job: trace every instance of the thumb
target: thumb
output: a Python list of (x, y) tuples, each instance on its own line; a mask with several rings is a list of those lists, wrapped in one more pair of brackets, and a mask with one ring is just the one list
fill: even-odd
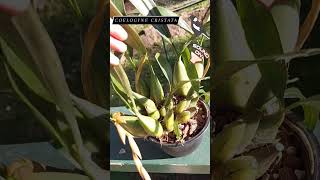
[(118, 65), (119, 64), (119, 60), (118, 57), (117, 57), (112, 53), (110, 53), (110, 61), (111, 65)]

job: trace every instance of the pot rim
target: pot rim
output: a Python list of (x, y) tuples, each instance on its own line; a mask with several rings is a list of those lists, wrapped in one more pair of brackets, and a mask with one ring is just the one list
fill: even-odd
[(294, 112), (290, 112), (286, 114), (288, 121), (284, 121), (284, 124), (290, 128), (293, 129), (294, 133), (302, 140), (303, 144), (303, 145), (306, 149), (306, 153), (310, 167), (310, 169), (313, 180), (317, 180), (320, 179), (320, 169), (319, 171), (320, 163), (320, 145), (318, 140), (315, 136), (310, 130), (306, 129), (302, 122), (298, 122), (295, 120), (299, 119), (303, 119), (295, 113)]
[(205, 103), (203, 99), (199, 99), (199, 103), (200, 101), (205, 108), (206, 110), (206, 117), (205, 119), (207, 120), (204, 126), (198, 134), (197, 134), (193, 137), (189, 139), (183, 143), (166, 143), (168, 142), (162, 143), (160, 144), (159, 140), (157, 138), (150, 136), (147, 139), (154, 143), (159, 144), (162, 146), (171, 147), (177, 147), (184, 146), (186, 144), (194, 141), (201, 137), (204, 132), (208, 129), (210, 120), (210, 109), (206, 103)]

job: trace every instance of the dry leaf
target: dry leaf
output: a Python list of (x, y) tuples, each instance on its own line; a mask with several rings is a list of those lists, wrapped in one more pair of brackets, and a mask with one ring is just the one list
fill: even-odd
[(132, 152), (135, 153), (141, 160), (142, 158), (139, 148), (136, 143), (133, 137), (134, 136), (129, 135), (128, 137), (127, 135), (128, 139)]
[(116, 127), (119, 134), (119, 136), (121, 140), (124, 145), (126, 144), (126, 132), (119, 124), (115, 123), (114, 124)]

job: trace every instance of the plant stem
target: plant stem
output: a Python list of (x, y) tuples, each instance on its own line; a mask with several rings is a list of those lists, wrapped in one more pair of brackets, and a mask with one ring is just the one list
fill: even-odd
[(70, 0), (68, 1), (71, 6), (72, 7), (74, 11), (77, 16), (77, 17), (82, 18), (82, 14), (79, 6), (77, 1), (75, 0)]
[(175, 52), (177, 56), (177, 58), (179, 58), (179, 54), (176, 47), (175, 46), (173, 41), (172, 40), (172, 45)]
[(60, 144), (69, 152), (70, 152), (69, 146), (65, 143), (63, 139), (58, 132), (40, 112), (35, 108), (32, 104), (23, 94), (19, 89), (16, 83), (15, 82), (13, 77), (7, 64), (5, 62), (4, 64), (5, 68), (10, 82), (12, 86), (16, 93), (25, 104), (30, 108), (33, 113), (37, 118), (42, 125), (50, 132), (53, 137), (57, 139)]
[(166, 48), (165, 42), (163, 38), (162, 37), (162, 41), (164, 49), (166, 56), (168, 63), (169, 61), (169, 59), (168, 54)]

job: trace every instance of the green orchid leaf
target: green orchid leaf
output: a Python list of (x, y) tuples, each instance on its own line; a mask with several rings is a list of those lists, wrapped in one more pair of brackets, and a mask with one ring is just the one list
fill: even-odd
[[(238, 12), (245, 32), (246, 38), (251, 49), (255, 57), (257, 58), (265, 56), (278, 54), (282, 54), (283, 52), (282, 46), (279, 34), (271, 13), (260, 3), (255, 0), (242, 1), (238, 0), (237, 1)], [(262, 78), (268, 85), (268, 86), (276, 96), (280, 99), (282, 99), (286, 85), (287, 77), (286, 67), (285, 62), (280, 61), (266, 64), (259, 64), (259, 68), (262, 74)], [(265, 34), (262, 37), (261, 33)]]
[(179, 128), (179, 122), (177, 121), (175, 121), (173, 127), (174, 125), (174, 132), (176, 136), (177, 139), (181, 139), (182, 133), (180, 129)]
[[(217, 45), (216, 62), (214, 66), (216, 67), (212, 82), (215, 91), (215, 101), (219, 107), (232, 107), (238, 109), (245, 109), (251, 94), (261, 78), (260, 72), (258, 66), (250, 63), (250, 60), (254, 60), (255, 58), (249, 46), (246, 38), (244, 29), (239, 16), (233, 4), (230, 0), (217, 0), (217, 8), (216, 15), (217, 19), (216, 42)], [(236, 61), (247, 60), (248, 66)], [(225, 77), (223, 73), (228, 73)], [(232, 61), (232, 65), (228, 64)], [(245, 65), (240, 68), (241, 65)], [(252, 74), (256, 74), (253, 77)]]
[(237, 154), (239, 154), (243, 153), (246, 147), (250, 144), (251, 144), (253, 139), (256, 134), (256, 132), (258, 129), (260, 121), (262, 117), (262, 113), (261, 113), (257, 111), (254, 111), (242, 118), (245, 123), (245, 129), (243, 137), (238, 147)]
[(263, 175), (266, 173), (266, 172), (275, 161), (279, 158), (282, 153), (281, 150), (276, 149), (276, 145), (270, 144), (272, 145), (267, 145), (267, 147), (263, 148), (259, 148), (252, 151), (248, 153), (245, 153), (246, 156), (250, 156), (254, 157), (257, 161), (258, 165), (256, 179), (258, 179)]
[(2, 48), (2, 52), (3, 52), (6, 58), (7, 62), (10, 66), (15, 72), (24, 82), (31, 90), (41, 97), (49, 102), (53, 103), (52, 97), (51, 96), (46, 88), (37, 76), (37, 75), (33, 73), (31, 69), (22, 61), (1, 37), (0, 38), (0, 43)]
[(225, 167), (225, 171), (226, 177), (222, 178), (224, 179), (231, 180), (254, 180), (256, 179), (258, 164), (255, 158), (251, 156), (240, 156), (238, 157), (233, 159), (226, 162)]
[(295, 50), (295, 47), (298, 39), (300, 26), (300, 12), (301, 0), (289, 0), (285, 2), (275, 2), (272, 6), (270, 10), (270, 12), (277, 27), (284, 52), (290, 52)]
[[(178, 16), (177, 14), (171, 11), (167, 8), (159, 6), (157, 6), (157, 7), (159, 11), (162, 16)], [(185, 20), (184, 20), (180, 17), (178, 22), (178, 26), (179, 26), (188, 32), (192, 34), (193, 34), (193, 32), (191, 28)]]
[[(187, 71), (187, 76), (188, 74), (189, 79), (195, 79), (199, 78), (198, 75), (198, 73), (195, 64), (194, 65), (191, 61), (191, 53), (188, 47), (185, 47), (181, 55), (184, 64)], [(200, 82), (192, 82), (193, 87), (195, 91), (198, 91), (200, 87)]]
[(37, 118), (37, 119), (51, 134), (64, 148), (69, 149), (69, 148), (65, 141), (59, 132), (59, 131), (54, 128), (54, 127), (44, 115), (40, 112), (38, 110), (27, 98), (20, 90), (14, 79), (13, 75), (9, 67), (9, 65), (5, 64), (4, 63), (6, 71), (8, 75), (9, 80), (13, 88), (17, 94), (21, 99), (30, 109)]
[(120, 80), (117, 75), (114, 71), (112, 71), (110, 72), (111, 84), (114, 90), (120, 98), (129, 109), (132, 109), (133, 108), (129, 101), (129, 98), (124, 89), (123, 85), (122, 85)]
[(128, 99), (128, 97), (117, 88), (113, 82), (111, 82), (111, 85), (115, 92), (122, 101), (126, 106), (128, 108), (130, 109), (128, 110), (132, 110), (133, 107), (132, 106), (129, 102)]
[(293, 99), (297, 98), (301, 100), (303, 99), (307, 99), (306, 98), (299, 89), (295, 87), (290, 87), (292, 88), (287, 88), (285, 91), (284, 98), (289, 98), (287, 99), (292, 98), (290, 99), (294, 98)]
[(92, 119), (104, 116), (106, 117), (109, 113), (109, 111), (103, 108), (88, 101), (84, 99), (78, 97), (72, 94), (71, 95), (72, 100), (75, 105), (88, 119)]
[[(89, 152), (99, 152), (100, 147), (101, 148), (105, 148), (105, 143), (109, 141), (109, 135), (107, 129), (109, 125), (108, 117), (109, 116), (109, 111), (88, 101), (75, 96), (71, 94), (71, 97), (76, 108), (80, 111), (83, 116), (82, 118), (78, 118), (79, 126), (84, 140), (84, 144), (88, 147), (90, 147), (91, 151)], [(93, 149), (91, 148), (94, 147)]]
[(78, 17), (82, 17), (82, 13), (78, 3), (77, 0), (68, 0), (69, 3), (75, 13)]
[(302, 106), (302, 107), (304, 111), (304, 122), (306, 125), (308, 129), (313, 130), (319, 118), (320, 110), (320, 95), (315, 95), (308, 98), (303, 98), (297, 102), (294, 103), (285, 108), (287, 109), (285, 110), (289, 111), (300, 106)]
[[(238, 13), (240, 17), (242, 25), (244, 29), (246, 38), (249, 45), (252, 51), (256, 58), (270, 55), (279, 54), (283, 53), (282, 47), (279, 35), (276, 25), (271, 14), (262, 4), (255, 0), (248, 0), (246, 1), (236, 0), (237, 7)], [(263, 32), (263, 36), (261, 35)]]
[(257, 171), (256, 169), (252, 169), (248, 168), (249, 169), (242, 169), (231, 174), (224, 179), (227, 180), (254, 180), (257, 178), (255, 178)]
[(276, 141), (276, 137), (280, 127), (285, 119), (285, 113), (284, 109), (280, 107), (280, 109), (276, 109), (271, 111), (277, 111), (272, 113), (264, 115), (261, 120), (259, 126), (258, 130), (256, 132), (255, 136), (253, 140), (253, 143), (257, 144), (261, 144), (272, 143)]
[(223, 62), (231, 60), (253, 60), (254, 56), (248, 44), (245, 33), (244, 29), (239, 16), (233, 4), (230, 0), (217, 0), (217, 8), (216, 12), (217, 26), (216, 34), (217, 54), (217, 66), (220, 66)]
[(288, 111), (297, 107), (302, 106), (300, 105), (305, 106), (303, 105), (311, 106), (318, 110), (320, 110), (320, 95), (315, 95), (307, 98), (294, 103), (287, 107), (286, 108), (287, 112)]
[(230, 160), (225, 163), (225, 167), (227, 167), (226, 171), (228, 171), (228, 173), (232, 173), (242, 169), (252, 168), (253, 169), (257, 169), (258, 165), (258, 164), (255, 158), (251, 156), (241, 156), (234, 158)]
[(125, 5), (124, 4), (124, 0), (112, 0), (112, 2), (115, 6), (116, 8), (117, 6), (117, 10), (123, 15), (126, 15)]
[(284, 59), (297, 60), (307, 60), (309, 59), (304, 57), (309, 57), (319, 55), (320, 53), (320, 48), (313, 48), (311, 49), (305, 49), (298, 52), (288, 53), (277, 55), (266, 56), (264, 57), (258, 58), (254, 60), (248, 60), (244, 59), (240, 60), (231, 60), (227, 62), (225, 62), (218, 66), (214, 74), (212, 79), (213, 85), (213, 89), (215, 89), (221, 85), (221, 83), (231, 78), (233, 75), (241, 70), (254, 64), (260, 64), (269, 63), (273, 61), (280, 61)]
[(13, 23), (9, 17), (2, 13), (1, 15), (0, 13), (0, 19), (2, 26), (0, 29), (1, 38), (2, 38), (16, 55), (18, 57), (26, 64), (29, 68), (33, 72), (40, 78), (41, 82), (46, 82), (42, 79), (41, 75), (41, 72), (36, 68), (32, 60), (32, 57), (30, 53), (27, 48), (26, 44), (24, 43), (22, 38), (16, 28), (15, 28)]
[(139, 113), (135, 103), (134, 98), (132, 92), (132, 91), (128, 77), (121, 64), (119, 64), (119, 65), (111, 67), (111, 74), (112, 72), (119, 81), (119, 85), (120, 83), (121, 85), (123, 89), (122, 89), (124, 93), (129, 98), (130, 102), (129, 104), (133, 103), (132, 104), (132, 106), (128, 106), (133, 108), (132, 109), (136, 114)]
[(235, 121), (230, 124), (224, 127), (224, 129), (217, 136), (213, 138), (213, 146), (212, 153), (214, 162), (225, 162), (231, 159), (235, 155), (244, 136), (246, 124), (243, 122), (239, 121)]
[(163, 73), (169, 84), (171, 90), (172, 78), (172, 69), (170, 65), (167, 60), (167, 59), (164, 58), (160, 59), (159, 60), (160, 54), (161, 53), (157, 53), (155, 56), (155, 58), (159, 66)]
[[(304, 113), (304, 122), (306, 126), (309, 130), (313, 130), (315, 127), (319, 119), (320, 109), (318, 106), (320, 105), (320, 103), (315, 103), (307, 104), (309, 103), (304, 104), (302, 103), (301, 105), (303, 109)], [(285, 90), (285, 98), (291, 98), (298, 99), (301, 101), (299, 102), (304, 101), (307, 99), (298, 88), (292, 87)], [(287, 108), (290, 109), (290, 106)]]
[(309, 130), (314, 130), (317, 123), (319, 119), (320, 111), (320, 109), (311, 105), (303, 105), (304, 115), (304, 123)]
[(111, 68), (114, 73), (115, 74), (117, 79), (119, 79), (119, 84), (121, 81), (122, 88), (123, 86), (123, 90), (127, 95), (128, 97), (133, 99), (132, 91), (128, 77), (121, 64), (117, 66), (112, 66)]
[(76, 148), (73, 155), (80, 163), (82, 168), (85, 170), (90, 177), (98, 177), (105, 174), (101, 168), (90, 158), (90, 154), (84, 145), (83, 141), (76, 117), (75, 118), (74, 108), (70, 96), (70, 91), (67, 84), (59, 56), (49, 35), (45, 28), (41, 22), (39, 17), (34, 9), (30, 8), (20, 15), (13, 17), (12, 20), (14, 25), (21, 36), (33, 58), (33, 62), (40, 71), (42, 76), (45, 81), (50, 93), (54, 98), (57, 105), (61, 110), (68, 125), (72, 133), (71, 137), (74, 141)]

